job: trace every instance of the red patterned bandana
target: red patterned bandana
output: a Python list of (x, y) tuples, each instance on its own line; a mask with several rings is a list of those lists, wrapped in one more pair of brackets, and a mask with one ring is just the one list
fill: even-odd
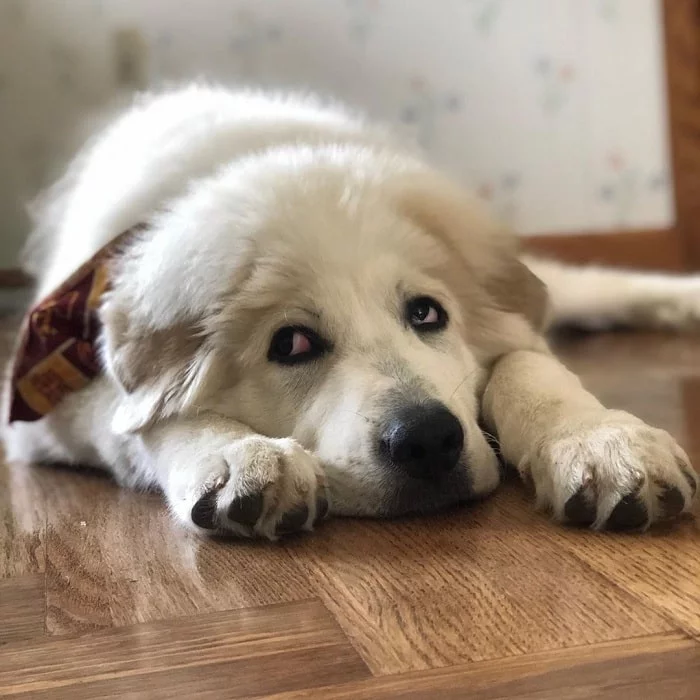
[(130, 229), (113, 240), (86, 262), (57, 289), (31, 309), (24, 321), (11, 375), (12, 387), (10, 395), (9, 422), (39, 420), (57, 406), (65, 396), (83, 388), (102, 371), (96, 346), (100, 329), (98, 310), (103, 294), (108, 287), (109, 263), (127, 236), (144, 227), (140, 225)]

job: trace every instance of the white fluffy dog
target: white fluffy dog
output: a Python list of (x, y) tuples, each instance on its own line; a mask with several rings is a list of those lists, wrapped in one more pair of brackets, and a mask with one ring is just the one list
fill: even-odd
[[(550, 353), (541, 334), (548, 314), (545, 288), (519, 258), (516, 241), (486, 215), (476, 200), (376, 129), (342, 109), (309, 99), (196, 87), (141, 99), (90, 143), (48, 197), (38, 219), (29, 266), (38, 279), (37, 303), (122, 232), (142, 225), (115, 254), (99, 311), (101, 373), (36, 421), (14, 421), (3, 431), (10, 459), (32, 462), (63, 462), (103, 467), (125, 486), (161, 488), (177, 521), (201, 532), (271, 537), (311, 527), (324, 514), (378, 516), (431, 511), (487, 495), (499, 484), (499, 464), (479, 425), (498, 437), (503, 458), (534, 483), (538, 501), (558, 518), (601, 528), (639, 528), (689, 509), (698, 480), (684, 452), (669, 435), (624, 412), (605, 409)], [(582, 271), (531, 261), (534, 271), (552, 282), (553, 316), (588, 323), (635, 321), (673, 323), (698, 317), (698, 283), (601, 271)], [(17, 390), (9, 378), (6, 396)]]

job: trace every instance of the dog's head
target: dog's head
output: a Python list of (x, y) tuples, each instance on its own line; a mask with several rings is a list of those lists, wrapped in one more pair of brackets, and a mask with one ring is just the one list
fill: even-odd
[(479, 405), (490, 362), (501, 353), (535, 344), (546, 301), (542, 287), (518, 261), (515, 243), (486, 217), (475, 202), (445, 179), (413, 163), (365, 149), (291, 149), (259, 155), (193, 187), (121, 261), (112, 292), (103, 307), (105, 365), (125, 392), (114, 422), (118, 430), (136, 431), (177, 414), (215, 411), (268, 436), (292, 436), (319, 456), (327, 472), (334, 513), (382, 515), (431, 510), (487, 493), (498, 484), (498, 462), (479, 427)]

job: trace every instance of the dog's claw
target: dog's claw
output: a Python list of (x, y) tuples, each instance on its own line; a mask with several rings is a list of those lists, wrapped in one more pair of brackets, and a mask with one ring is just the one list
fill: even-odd
[(685, 504), (682, 492), (675, 486), (660, 481), (659, 485), (662, 489), (661, 494), (657, 497), (665, 518), (673, 518), (682, 512)]
[(588, 486), (582, 486), (574, 495), (569, 498), (565, 505), (564, 512), (567, 519), (571, 524), (581, 526), (589, 526), (595, 521), (596, 515), (596, 503), (587, 497), (588, 490)]
[(328, 515), (329, 509), (329, 502), (325, 495), (318, 497), (316, 505), (316, 514), (315, 523), (318, 523), (325, 519)]
[(639, 497), (639, 493), (632, 493), (623, 497), (613, 510), (606, 523), (606, 528), (615, 531), (641, 528), (647, 525), (649, 520), (649, 515), (646, 505)]
[(309, 515), (308, 507), (304, 505), (286, 513), (278, 523), (276, 529), (276, 534), (280, 535), (289, 534), (299, 531), (304, 526), (308, 519)]
[(255, 525), (262, 513), (264, 502), (264, 498), (261, 492), (242, 496), (233, 500), (228, 509), (228, 518), (237, 523), (251, 527)]
[(191, 518), (193, 523), (199, 527), (209, 530), (216, 529), (217, 498), (218, 494), (218, 490), (211, 490), (204, 494), (195, 504), (191, 510)]

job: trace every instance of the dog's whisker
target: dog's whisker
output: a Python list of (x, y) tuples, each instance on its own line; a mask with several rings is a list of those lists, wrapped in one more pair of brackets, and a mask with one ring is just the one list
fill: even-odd
[(463, 378), (457, 385), (451, 394), (449, 398), (452, 399), (459, 389), (463, 386), (465, 382), (469, 379), (475, 374), (477, 370), (473, 370), (463, 377)]
[(341, 409), (344, 411), (355, 415), (361, 418), (371, 425), (377, 424), (375, 423), (377, 422), (373, 420), (359, 412), (349, 409)]
[(487, 431), (482, 428), (481, 432), (487, 437), (491, 439), (496, 442), (498, 442), (498, 438), (494, 435)]
[(498, 456), (502, 456), (502, 452), (500, 447), (500, 443), (497, 437), (482, 427), (481, 430), (482, 434), (486, 437), (493, 452)]

